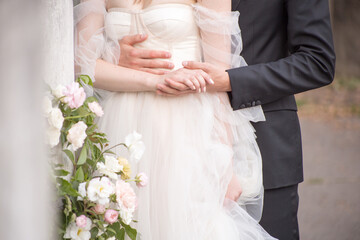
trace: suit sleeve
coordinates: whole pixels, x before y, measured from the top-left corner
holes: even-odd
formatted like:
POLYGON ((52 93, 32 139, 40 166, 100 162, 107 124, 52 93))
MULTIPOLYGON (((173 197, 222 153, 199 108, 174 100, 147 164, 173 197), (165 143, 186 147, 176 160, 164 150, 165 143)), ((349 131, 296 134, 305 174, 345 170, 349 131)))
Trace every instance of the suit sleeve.
POLYGON ((332 37, 328 0, 285 0, 288 19, 287 33, 288 35, 288 49, 290 54, 288 57, 272 62, 231 69, 227 71, 229 75, 232 91, 228 93, 230 98, 231 104, 234 110, 251 106, 249 103, 254 102, 257 104, 267 104, 287 96, 302 92, 327 85, 331 83, 334 77, 335 65, 335 56, 332 37))

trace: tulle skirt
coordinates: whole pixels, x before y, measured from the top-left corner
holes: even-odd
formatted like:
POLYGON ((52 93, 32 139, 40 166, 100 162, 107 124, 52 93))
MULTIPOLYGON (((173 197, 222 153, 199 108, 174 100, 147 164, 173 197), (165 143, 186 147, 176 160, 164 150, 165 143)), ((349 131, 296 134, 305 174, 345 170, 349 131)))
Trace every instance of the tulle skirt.
MULTIPOLYGON (((201 93, 178 97, 163 97, 150 93, 111 93, 103 103, 105 115, 100 119, 99 128, 106 133, 112 145, 124 141, 124 137, 135 130, 142 135, 146 148, 143 158, 137 163, 132 163, 134 173, 139 172, 145 172, 149 177, 149 186, 137 190, 138 200, 138 207, 134 218, 139 222, 133 224, 138 230, 141 239, 146 240, 228 240, 273 239, 260 226, 257 221, 261 217, 262 195, 262 169, 260 152, 256 143, 254 130, 249 121, 249 117, 241 111, 232 111, 226 93, 201 93), (236 173, 243 187, 243 194, 237 203, 225 199, 226 190, 233 173, 236 173)), ((116 153, 127 157, 126 152, 118 149, 116 153)))

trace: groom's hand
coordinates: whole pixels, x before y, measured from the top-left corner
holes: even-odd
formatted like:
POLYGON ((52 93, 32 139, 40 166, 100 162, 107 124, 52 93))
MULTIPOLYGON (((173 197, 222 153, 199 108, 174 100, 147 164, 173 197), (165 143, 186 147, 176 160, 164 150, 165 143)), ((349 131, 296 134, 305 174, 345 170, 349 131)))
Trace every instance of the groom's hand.
POLYGON ((125 67, 161 75, 161 74, 165 74, 166 70, 161 70, 156 68, 168 69, 170 70, 174 68, 174 64, 169 61, 163 61, 167 59, 171 58, 171 53, 164 51, 142 49, 134 47, 135 44, 143 42, 147 39, 148 36, 144 34, 138 34, 136 35, 131 35, 123 37, 119 42, 120 48, 120 54, 119 65, 125 67), (164 59, 164 60, 159 60, 159 58, 164 59))
POLYGON ((215 84, 209 86, 208 89, 209 91, 218 92, 230 92, 231 88, 229 76, 227 72, 226 72, 224 68, 218 67, 212 64, 208 63, 189 61, 184 61, 183 64, 184 68, 191 69, 200 69, 207 73, 211 78, 214 82, 215 84))
POLYGON ((231 179, 228 186, 225 197, 231 200, 236 202, 240 197, 242 193, 242 189, 241 184, 239 180, 235 174, 234 174, 231 179))

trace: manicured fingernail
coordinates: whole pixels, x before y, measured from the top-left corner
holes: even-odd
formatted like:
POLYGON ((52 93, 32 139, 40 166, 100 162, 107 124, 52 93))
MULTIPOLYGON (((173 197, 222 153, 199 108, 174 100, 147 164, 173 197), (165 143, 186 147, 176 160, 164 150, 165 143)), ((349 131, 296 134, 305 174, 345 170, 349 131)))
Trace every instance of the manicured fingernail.
POLYGON ((211 84, 214 84, 214 82, 211 78, 210 80, 211 84))
POLYGON ((170 58, 171 56, 171 54, 170 53, 166 53, 165 56, 166 58, 170 58))
POLYGON ((169 68, 173 68, 174 66, 174 64, 173 63, 169 63, 168 66, 169 68))
POLYGON ((187 63, 189 62, 185 61, 181 63, 184 65, 182 66, 187 66, 189 64, 187 63))
POLYGON ((146 36, 147 35, 143 33, 142 35, 141 33, 141 39, 145 38, 146 36))
POLYGON ((206 85, 203 90, 205 93, 206 91, 206 85))
POLYGON ((195 90, 196 90, 196 88, 193 84, 192 86, 192 89, 195 90))
POLYGON ((199 87, 198 92, 201 93, 201 88, 200 89, 199 87))

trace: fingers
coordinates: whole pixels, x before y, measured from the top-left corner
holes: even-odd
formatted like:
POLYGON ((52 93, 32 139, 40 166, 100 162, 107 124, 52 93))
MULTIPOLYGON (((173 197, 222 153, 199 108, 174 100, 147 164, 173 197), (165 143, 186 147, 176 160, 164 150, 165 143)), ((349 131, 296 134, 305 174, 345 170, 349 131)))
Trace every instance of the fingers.
POLYGON ((137 64, 145 68, 157 68, 170 69, 170 70, 174 68, 174 64, 170 62, 166 61, 151 59, 138 59, 137 62, 137 64))
POLYGON ((169 72, 169 71, 157 69, 144 68, 140 68, 137 70, 139 70, 153 74, 159 75, 163 75, 169 72))
POLYGON ((192 85, 191 81, 189 81, 191 85, 189 86, 183 83, 180 83, 176 81, 174 81, 170 79, 166 78, 165 81, 167 84, 168 85, 172 88, 176 89, 180 91, 190 90, 194 88, 196 88, 192 85))
POLYGON ((170 94, 158 89, 156 92, 157 95, 168 97, 176 97, 182 95, 184 95, 189 94, 194 92, 190 90, 186 91, 179 91, 178 94, 170 94))
POLYGON ((121 43, 129 45, 133 45, 137 43, 140 43, 146 40, 148 36, 145 34, 138 34, 134 35, 131 35, 125 36, 119 41, 120 43, 121 45, 121 43))
POLYGON ((182 61, 182 66, 183 64, 184 68, 191 69, 201 69, 205 71, 206 73, 209 69, 209 67, 207 63, 198 62, 192 61, 184 61, 183 63, 182 61))
POLYGON ((189 78, 189 79, 195 87, 195 90, 200 93, 201 91, 201 86, 197 78, 195 77, 197 76, 193 76, 189 78))
POLYGON ((205 79, 206 83, 211 84, 209 85, 214 85, 214 82, 209 75, 205 72, 201 70, 200 70, 199 74, 201 74, 201 76, 205 79))
POLYGON ((164 84, 158 84, 156 87, 157 91, 159 91, 163 93, 164 94, 169 94, 173 96, 178 96, 184 94, 184 92, 182 91, 180 91, 164 84))
POLYGON ((198 80, 198 81, 200 85, 200 89, 202 92, 206 92, 206 83, 202 75, 199 74, 194 77, 198 80))
POLYGON ((142 49, 144 50, 140 52, 142 53, 138 57, 147 59, 160 58, 167 59, 171 58, 171 54, 170 52, 155 50, 146 50, 142 49))
MULTIPOLYGON (((136 35, 129 35, 122 38, 119 42, 121 50, 121 55, 119 61, 120 66, 128 67, 134 69, 138 69, 145 70, 145 68, 151 69, 155 68, 172 69, 174 68, 174 64, 170 62, 158 60, 154 58, 167 59, 171 58, 171 53, 165 51, 161 51, 144 49, 140 49, 133 46, 134 45, 142 42, 146 40, 148 36, 145 34, 138 34, 136 35)), ((164 74, 164 72, 158 71, 145 71, 147 72, 151 72, 155 74, 164 74)))

